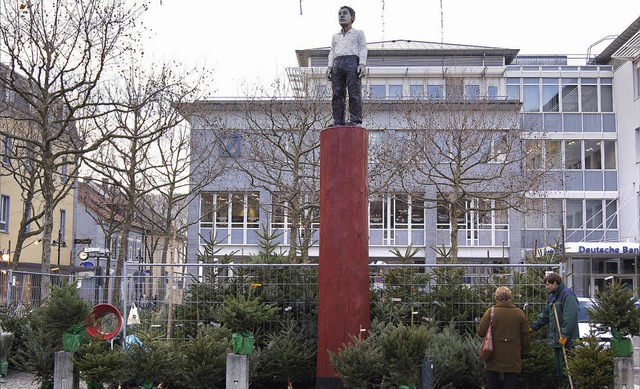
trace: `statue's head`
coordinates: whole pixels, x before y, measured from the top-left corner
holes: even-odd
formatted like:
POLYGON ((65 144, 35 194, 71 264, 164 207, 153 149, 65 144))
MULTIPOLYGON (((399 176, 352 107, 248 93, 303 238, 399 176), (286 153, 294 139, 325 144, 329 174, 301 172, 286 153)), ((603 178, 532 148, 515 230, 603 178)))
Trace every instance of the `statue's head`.
POLYGON ((346 6, 342 6, 339 10, 339 24, 342 26, 351 25, 355 20, 355 12, 352 7, 346 6))

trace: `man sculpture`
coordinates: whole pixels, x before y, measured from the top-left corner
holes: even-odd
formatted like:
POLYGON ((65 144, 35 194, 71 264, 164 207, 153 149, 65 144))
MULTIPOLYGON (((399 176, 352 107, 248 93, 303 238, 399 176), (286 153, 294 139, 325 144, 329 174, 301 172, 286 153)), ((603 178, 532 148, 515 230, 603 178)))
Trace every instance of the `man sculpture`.
POLYGON ((367 51, 366 40, 363 32, 352 28, 355 17, 355 12, 350 6, 342 6, 339 10, 339 23, 342 27, 340 32, 336 33, 333 37, 329 53, 327 75, 332 84, 332 100, 333 126, 345 126, 345 100, 347 89, 349 97, 349 110, 350 118, 346 125, 355 126, 362 124, 362 109, 361 78, 365 76, 366 70, 367 51))

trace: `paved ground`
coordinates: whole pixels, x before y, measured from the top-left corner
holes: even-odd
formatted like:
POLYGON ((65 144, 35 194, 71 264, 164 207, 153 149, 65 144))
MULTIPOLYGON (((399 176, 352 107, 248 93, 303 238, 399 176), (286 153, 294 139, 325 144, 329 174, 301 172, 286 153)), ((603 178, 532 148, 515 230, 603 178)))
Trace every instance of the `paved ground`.
MULTIPOLYGON (((0 378, 0 389, 38 389, 39 385, 33 381, 34 377, 32 374, 22 372, 14 371, 9 370, 8 377, 4 378, 0 378)), ((80 389, 86 389, 86 384, 82 382, 80 384, 80 389)))

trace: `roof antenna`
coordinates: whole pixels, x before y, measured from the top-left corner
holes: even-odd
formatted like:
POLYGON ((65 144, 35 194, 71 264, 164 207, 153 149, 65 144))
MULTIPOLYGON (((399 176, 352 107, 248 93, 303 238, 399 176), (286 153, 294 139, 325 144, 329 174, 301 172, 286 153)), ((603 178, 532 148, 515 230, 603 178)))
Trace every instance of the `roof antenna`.
POLYGON ((443 0, 440 0, 441 16, 441 43, 444 43, 444 19, 443 4, 443 0))
POLYGON ((300 0, 299 3, 300 16, 301 15, 303 15, 302 2, 302 0, 300 0))

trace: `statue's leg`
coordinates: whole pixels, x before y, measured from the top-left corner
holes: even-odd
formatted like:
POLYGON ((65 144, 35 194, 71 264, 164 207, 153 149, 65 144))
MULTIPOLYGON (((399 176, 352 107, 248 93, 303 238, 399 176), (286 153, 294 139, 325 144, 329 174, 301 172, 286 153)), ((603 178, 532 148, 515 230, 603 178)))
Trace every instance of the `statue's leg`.
POLYGON ((335 62, 331 79, 332 85, 332 112, 334 123, 337 126, 345 124, 344 116, 346 96, 346 73, 342 65, 339 60, 335 61, 335 62))
POLYGON ((359 61, 357 57, 353 57, 349 62, 347 74, 347 86, 349 98, 349 104, 350 122, 354 124, 362 124, 362 102, 361 79, 357 73, 357 69, 359 61))

